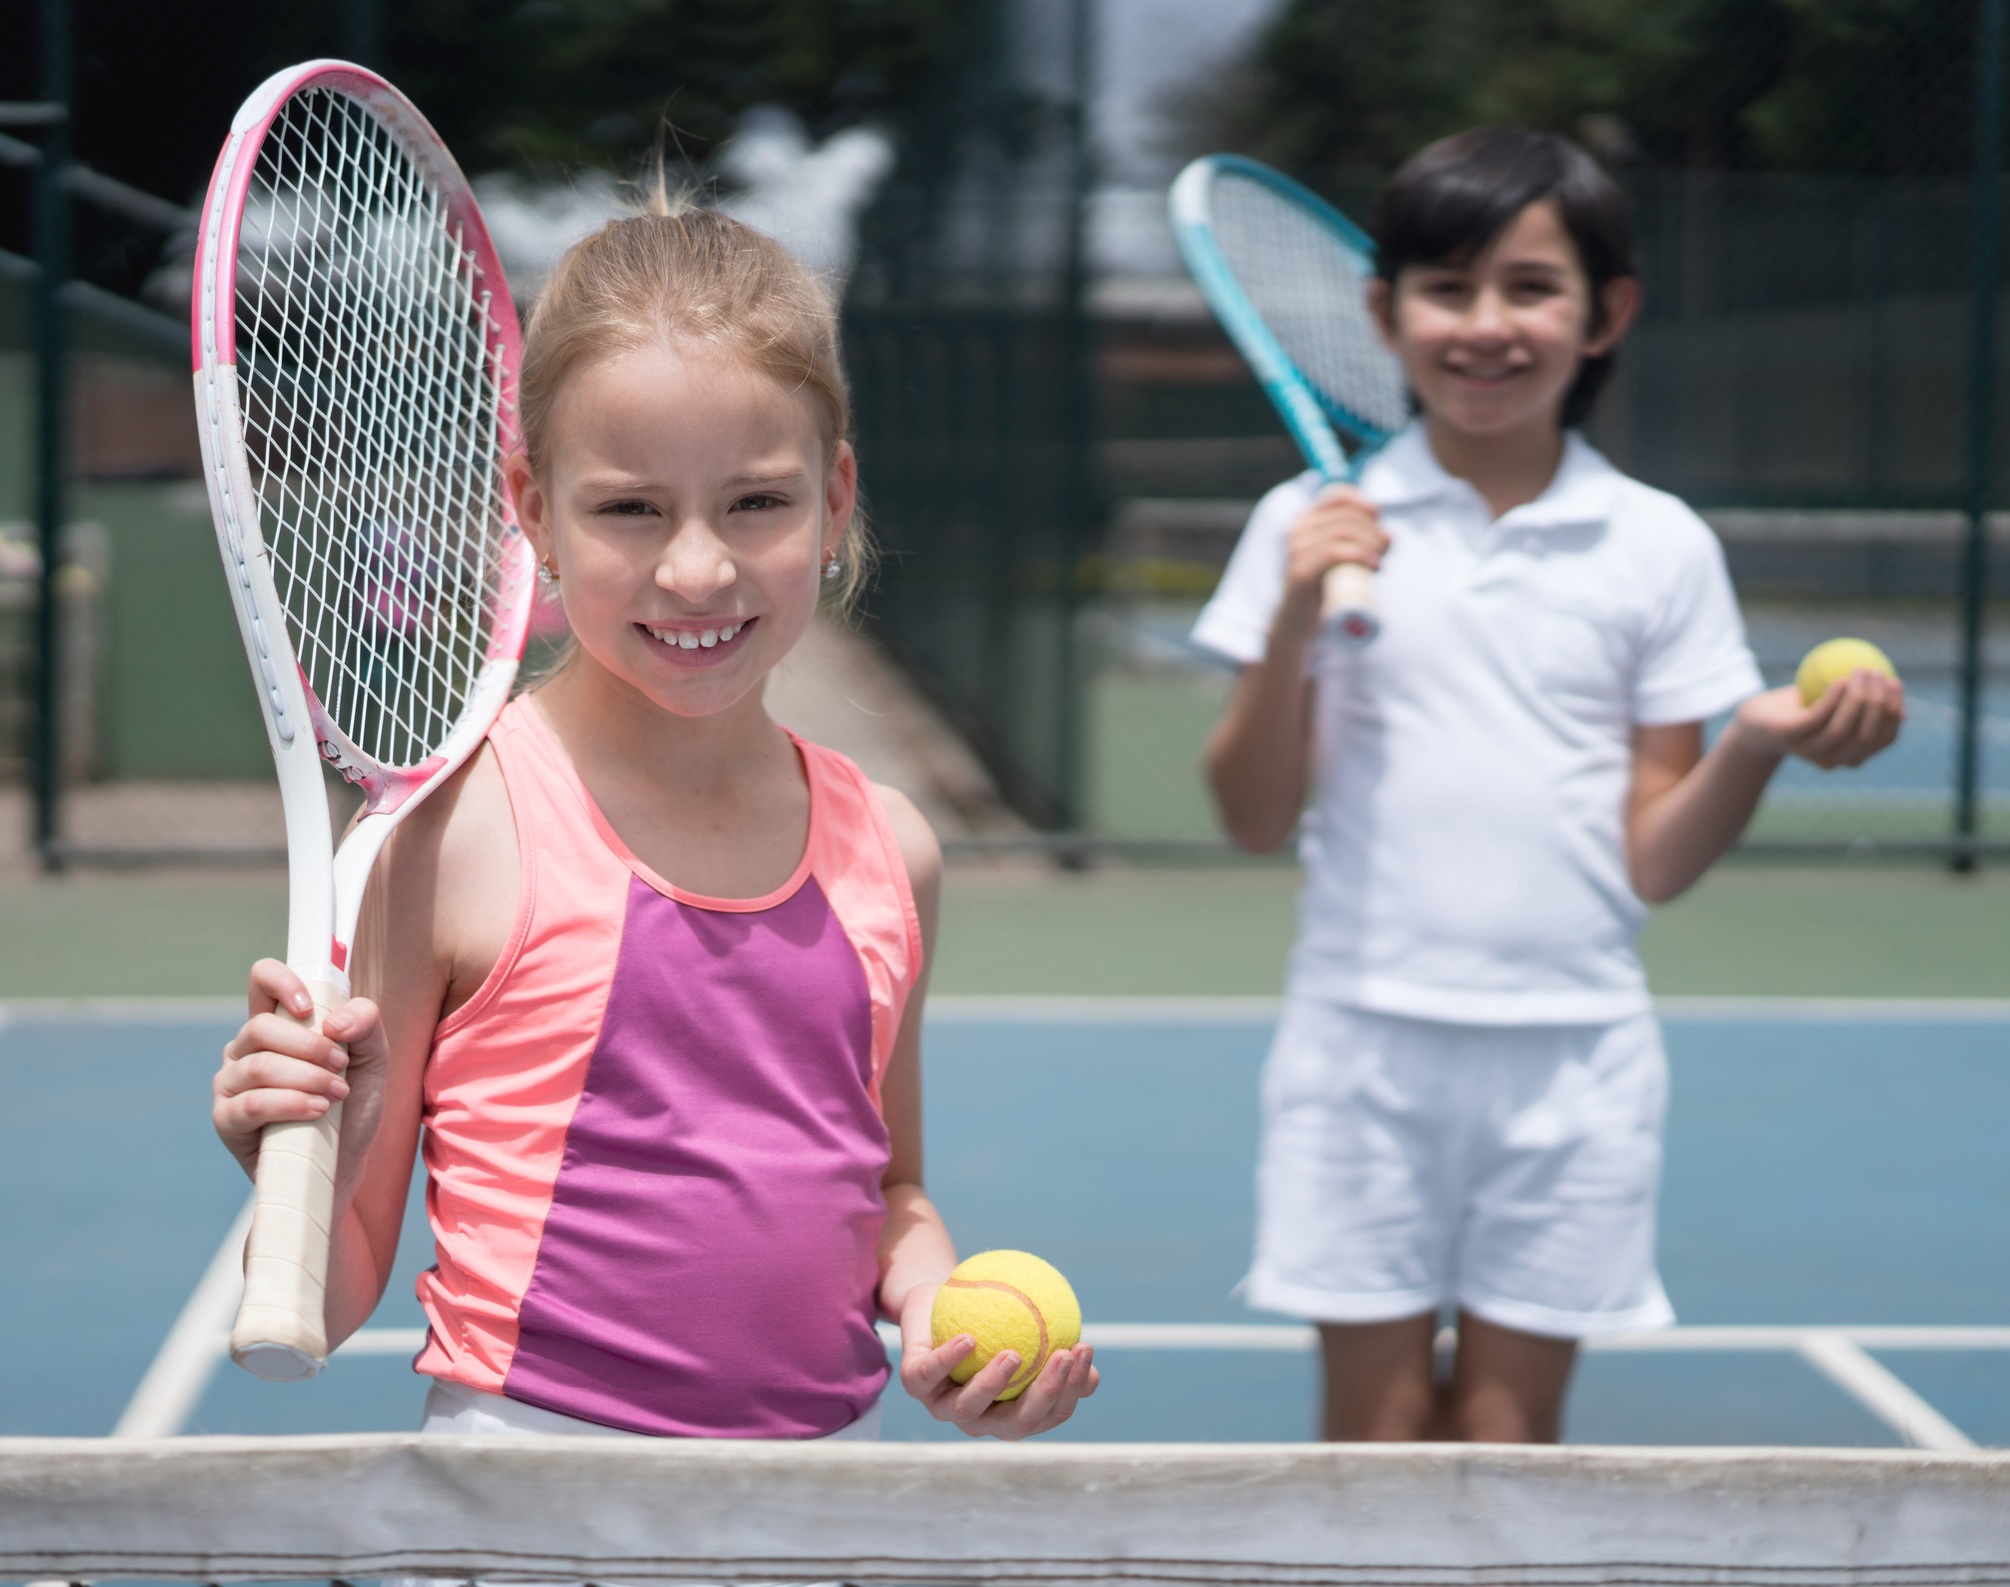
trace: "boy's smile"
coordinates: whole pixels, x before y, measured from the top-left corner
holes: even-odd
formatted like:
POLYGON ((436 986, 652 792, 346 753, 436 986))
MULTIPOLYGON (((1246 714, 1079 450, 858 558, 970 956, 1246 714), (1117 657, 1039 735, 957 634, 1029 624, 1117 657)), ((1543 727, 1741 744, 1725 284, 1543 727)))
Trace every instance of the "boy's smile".
POLYGON ((1375 295, 1378 317, 1432 429, 1472 439, 1503 437, 1524 430, 1555 436, 1560 409, 1584 358, 1608 352, 1630 320, 1631 282, 1610 284, 1596 333, 1590 284, 1577 250, 1553 201, 1529 204, 1470 262, 1411 265, 1402 270, 1392 293, 1385 286, 1375 295))

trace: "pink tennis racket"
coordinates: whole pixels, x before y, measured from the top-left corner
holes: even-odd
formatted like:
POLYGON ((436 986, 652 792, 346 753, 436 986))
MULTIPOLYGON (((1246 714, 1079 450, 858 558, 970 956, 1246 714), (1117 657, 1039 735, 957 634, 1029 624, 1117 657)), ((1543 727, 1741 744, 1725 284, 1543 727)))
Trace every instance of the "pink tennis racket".
MULTIPOLYGON (((504 276, 464 176, 423 116, 385 80, 353 64, 318 60, 277 73, 247 99, 220 154, 205 202, 193 308, 194 387, 209 493, 220 549, 278 772, 290 856, 287 962, 314 989, 318 1019, 348 992, 349 955, 368 872, 391 830, 474 751, 511 693, 534 597, 533 556, 510 512, 499 465, 513 447, 520 332, 504 276), (356 786, 365 802, 338 850, 332 837, 324 766, 356 786)), ((233 1358, 263 1379, 312 1377, 327 1358, 324 1308, 340 1106, 314 1122, 268 1126, 261 1141, 242 1304, 230 1342, 233 1358)))

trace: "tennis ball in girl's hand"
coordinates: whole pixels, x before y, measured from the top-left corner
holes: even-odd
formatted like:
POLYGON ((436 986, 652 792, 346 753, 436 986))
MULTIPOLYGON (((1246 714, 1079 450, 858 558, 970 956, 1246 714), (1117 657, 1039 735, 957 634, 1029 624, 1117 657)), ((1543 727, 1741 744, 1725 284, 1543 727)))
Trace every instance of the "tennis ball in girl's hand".
POLYGON ((1856 638, 1837 638, 1819 645, 1807 654, 1797 671, 1796 683, 1802 704, 1812 707, 1823 696, 1831 685, 1859 669, 1869 669, 1896 678, 1895 668, 1887 656, 1875 645, 1856 638))
POLYGON ((999 1250, 974 1255, 957 1266, 936 1294, 931 1317, 932 1342, 937 1348, 959 1335, 969 1334, 977 1347, 951 1370, 956 1383, 966 1383, 1001 1350, 1016 1350, 1022 1362, 998 1400, 1015 1400, 1037 1377, 1054 1351, 1073 1347, 1080 1340, 1081 1316, 1078 1301, 1064 1276, 1048 1263, 1023 1251, 999 1250))

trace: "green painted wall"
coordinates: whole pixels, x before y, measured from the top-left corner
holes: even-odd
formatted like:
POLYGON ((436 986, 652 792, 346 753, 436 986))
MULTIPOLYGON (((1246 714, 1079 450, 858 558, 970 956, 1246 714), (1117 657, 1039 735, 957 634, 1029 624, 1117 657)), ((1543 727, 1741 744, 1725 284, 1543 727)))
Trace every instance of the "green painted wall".
POLYGON ((0 351, 0 524, 27 522, 33 511, 32 430, 32 397, 33 359, 27 354, 14 351, 0 351))
POLYGON ((100 603, 101 677, 98 741, 102 774, 117 778, 263 778, 272 775, 266 737, 225 586, 206 499, 199 482, 83 486, 77 493, 76 518, 104 525, 109 565, 100 603))

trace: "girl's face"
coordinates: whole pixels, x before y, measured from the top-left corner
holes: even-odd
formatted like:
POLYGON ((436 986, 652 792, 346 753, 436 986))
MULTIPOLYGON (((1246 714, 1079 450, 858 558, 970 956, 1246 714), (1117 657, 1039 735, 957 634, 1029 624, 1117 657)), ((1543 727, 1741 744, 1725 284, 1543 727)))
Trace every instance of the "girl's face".
POLYGON ((540 558, 559 578, 566 614, 586 659, 678 716, 707 716, 746 698, 801 637, 814 616, 823 567, 835 550, 856 501, 856 465, 849 445, 840 441, 827 460, 814 401, 706 342, 681 340, 623 353, 577 370, 555 399, 541 474, 519 455, 508 467, 520 519, 540 558))
POLYGON ((1637 282, 1623 277, 1607 283, 1596 334, 1590 283, 1556 205, 1547 200, 1528 205, 1479 255, 1466 264, 1422 264, 1402 268, 1392 291, 1378 280, 1371 291, 1371 305, 1429 421, 1474 438, 1502 436, 1524 429, 1556 430, 1562 405, 1584 358, 1607 353, 1623 336, 1637 305, 1637 282))

